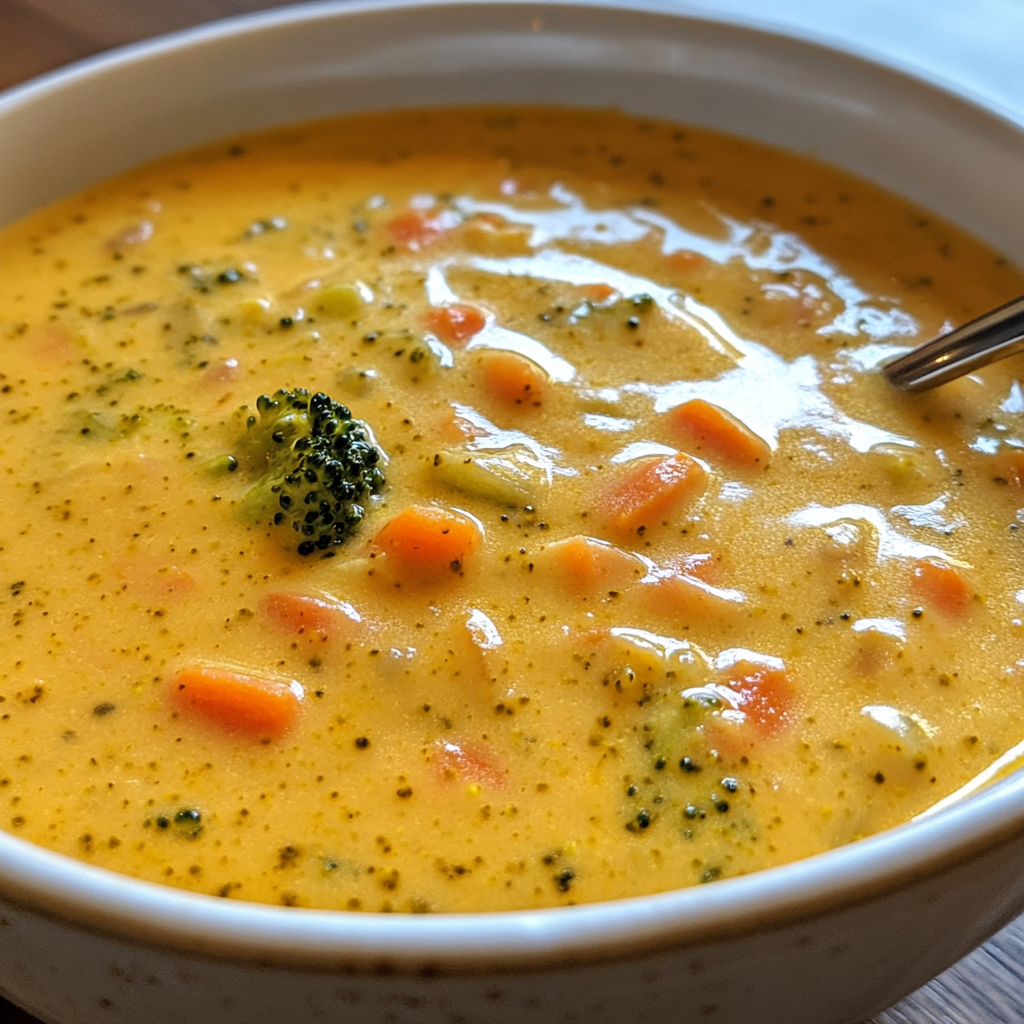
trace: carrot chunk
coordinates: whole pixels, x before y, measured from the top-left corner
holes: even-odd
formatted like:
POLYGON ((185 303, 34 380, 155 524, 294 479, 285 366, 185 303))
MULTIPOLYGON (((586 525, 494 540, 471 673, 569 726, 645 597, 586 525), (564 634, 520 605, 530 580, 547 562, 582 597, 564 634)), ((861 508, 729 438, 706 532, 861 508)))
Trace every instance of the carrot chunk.
POLYGON ((683 556, 671 564, 681 574, 710 584, 715 583, 720 579, 723 556, 718 556, 708 553, 697 553, 683 556))
POLYGON ((211 362, 205 370, 201 379, 204 385, 208 385, 212 388, 216 388, 234 384, 242 374, 242 370, 237 359, 229 358, 211 362))
POLYGON ((585 286, 582 289, 585 298, 594 303, 603 304, 614 297, 619 293, 611 286, 604 283, 597 283, 585 286))
POLYGON ((482 748, 464 743, 445 741, 438 743, 433 760, 436 769, 444 780, 458 780, 491 788, 502 788, 509 771, 498 764, 492 755, 482 748))
POLYGON ((972 594, 971 589, 967 581, 957 568, 939 560, 933 559, 924 559, 914 563, 911 573, 911 589, 914 595, 930 608, 949 618, 959 618, 967 613, 972 594))
POLYGON ((284 592, 274 592, 264 596, 260 603, 260 609, 266 620, 283 632, 302 634, 313 633, 328 637, 335 636, 350 637, 359 631, 361 617, 351 605, 314 596, 284 592))
POLYGON ((552 571, 566 588, 579 596, 587 596, 610 587, 619 589, 631 583, 644 574, 643 565, 636 557, 606 542, 585 536, 575 536, 548 546, 541 557, 543 566, 552 571))
POLYGON ((192 667, 181 670, 170 682, 169 701, 175 708, 224 732, 256 738, 280 738, 297 723, 301 707, 301 687, 297 684, 257 678, 209 667, 192 667))
POLYGON ((641 602, 648 614, 669 617, 681 623, 720 621, 733 617, 746 606, 746 597, 741 591, 714 586, 697 576, 684 572, 680 572, 644 580, 639 591, 641 602))
POLYGON ((676 250, 667 256, 667 260, 669 264, 673 269, 686 272, 698 269, 704 266, 708 263, 708 258, 699 253, 691 250, 676 250))
POLYGON ((388 231, 397 242, 414 251, 429 246, 440 238, 448 229, 440 219, 430 217, 420 211, 408 211, 397 216, 388 223, 388 231))
POLYGON ((178 601, 186 598, 200 586, 192 574, 173 565, 162 565, 151 557, 144 555, 134 555, 115 560, 111 567, 115 575, 139 598, 155 602, 178 601))
POLYGON ((766 737, 776 735, 785 725, 795 702, 795 690, 788 676, 784 670, 747 661, 743 661, 733 665, 724 684, 735 696, 736 705, 760 734, 766 737))
POLYGON ((428 311, 426 318, 430 330, 442 341, 448 344, 460 344, 464 343, 480 332, 486 325, 486 318, 483 312, 474 306, 462 304, 454 304, 434 308, 428 311))
POLYGON ((481 541, 480 529, 470 518, 452 511, 432 506, 410 506, 389 521, 377 534, 375 543, 399 572, 406 572, 418 578, 433 578, 459 571, 468 556, 478 549, 481 541))
POLYGON ((673 429, 690 439, 696 446, 696 450, 738 466, 751 467, 767 465, 771 454, 770 445, 728 412, 701 399, 693 399, 670 411, 666 416, 673 429))
POLYGON ((452 410, 447 410, 437 423, 436 431, 440 439, 455 443, 462 442, 487 433, 482 429, 465 417, 452 410))
POLYGON ((541 406, 544 384, 544 375, 540 368, 532 361, 516 353, 500 350, 488 350, 481 353, 478 365, 484 387, 490 396, 506 406, 537 407, 541 406))
POLYGON ((30 329, 20 336, 25 350, 31 352, 33 358, 43 364, 54 366, 67 362, 76 355, 76 347, 68 331, 60 324, 50 324, 45 326, 30 329))
POLYGON ((697 461, 683 452, 666 458, 646 459, 632 465, 595 499, 593 510, 597 518, 611 534, 623 539, 643 533, 657 526, 681 508, 683 504, 701 494, 706 486, 706 472, 697 461))

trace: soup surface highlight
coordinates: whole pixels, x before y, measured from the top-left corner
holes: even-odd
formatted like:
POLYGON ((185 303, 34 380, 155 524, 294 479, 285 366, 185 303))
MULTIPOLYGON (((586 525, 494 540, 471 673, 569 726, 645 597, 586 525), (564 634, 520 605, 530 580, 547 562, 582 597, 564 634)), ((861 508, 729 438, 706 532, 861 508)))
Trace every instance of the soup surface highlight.
POLYGON ((1024 290, 1023 276, 997 254, 934 216, 830 166, 727 136, 609 113, 526 107, 377 114, 282 129, 172 157, 56 203, 0 233, 2 373, 0 548, 0 826, 41 845, 140 878, 225 897, 311 907, 416 912, 527 908, 625 897, 726 878, 805 857, 906 821, 965 784, 1022 737, 1024 397, 1010 361, 918 398, 893 393, 877 370, 885 359, 1024 290))

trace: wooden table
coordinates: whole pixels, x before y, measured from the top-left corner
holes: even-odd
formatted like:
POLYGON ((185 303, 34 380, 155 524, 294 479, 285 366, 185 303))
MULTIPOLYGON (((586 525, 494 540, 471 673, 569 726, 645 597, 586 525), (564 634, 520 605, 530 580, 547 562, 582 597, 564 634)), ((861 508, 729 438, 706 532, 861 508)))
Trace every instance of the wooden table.
MULTIPOLYGON (((0 89, 47 70, 107 48, 217 18, 297 1, 293 0, 0 0, 0 89)), ((1024 1020, 1024 916, 935 980, 876 1018, 869 1024, 1021 1024, 1024 1020)), ((34 1019, 0 999, 1 1024, 38 1024, 34 1019)))

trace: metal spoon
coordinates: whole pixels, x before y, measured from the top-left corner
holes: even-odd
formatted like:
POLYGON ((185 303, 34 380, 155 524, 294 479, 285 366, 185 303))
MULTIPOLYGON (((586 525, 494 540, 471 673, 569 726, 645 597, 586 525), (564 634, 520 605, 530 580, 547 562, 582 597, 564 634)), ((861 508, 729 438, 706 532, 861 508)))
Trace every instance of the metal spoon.
POLYGON ((921 345, 905 355, 885 365, 883 371, 890 382, 901 390, 916 392, 930 389, 990 363, 1024 350, 1024 295, 986 313, 964 325, 921 345))

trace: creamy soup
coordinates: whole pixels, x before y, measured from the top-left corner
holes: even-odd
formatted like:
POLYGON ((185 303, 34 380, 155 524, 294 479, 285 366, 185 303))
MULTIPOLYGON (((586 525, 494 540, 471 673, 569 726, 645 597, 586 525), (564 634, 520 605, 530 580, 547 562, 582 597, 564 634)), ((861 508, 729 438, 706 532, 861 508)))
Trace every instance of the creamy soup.
POLYGON ((606 112, 483 108, 374 115, 277 130, 166 159, 47 207, 0 234, 2 608, 0 659, 0 826, 33 842, 121 873, 222 897, 322 908, 417 912, 525 908, 610 899, 714 881, 809 856, 906 821, 960 788, 1021 739, 1023 395, 1008 362, 919 398, 893 393, 877 369, 889 357, 1024 290, 1022 274, 994 252, 932 215, 830 166, 730 137, 606 112))

